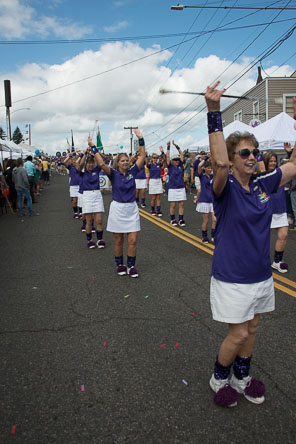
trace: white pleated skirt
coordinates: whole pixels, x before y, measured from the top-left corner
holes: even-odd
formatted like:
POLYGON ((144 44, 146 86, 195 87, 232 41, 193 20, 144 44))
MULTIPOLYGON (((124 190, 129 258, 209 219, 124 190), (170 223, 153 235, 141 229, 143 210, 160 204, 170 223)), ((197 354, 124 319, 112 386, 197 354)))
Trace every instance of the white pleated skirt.
POLYGON ((73 185, 69 187, 70 192, 70 196, 71 198, 74 197, 78 197, 79 189, 79 185, 73 185))
POLYGON ((135 179, 136 187, 136 189, 147 189, 147 180, 145 179, 135 179))
POLYGON ((83 214, 96 213, 100 212, 104 212, 104 205, 102 196, 100 190, 88 190, 83 192, 82 204, 82 208, 83 214))
POLYGON ((185 188, 182 188, 178 189, 169 189, 168 192, 168 201, 172 201, 174 202, 181 201, 185 201, 187 200, 185 188))
POLYGON ((287 213, 282 213, 280 214, 273 214, 272 216, 271 227, 269 228, 277 228, 289 226, 288 220, 287 213))
POLYGON ((214 212, 213 205, 212 203, 208 203, 200 202, 202 203, 197 203, 196 210, 197 212, 204 213, 212 213, 214 212))
POLYGON ((112 201, 110 205, 109 213, 106 230, 113 233, 127 233, 136 232, 141 230, 140 223, 139 209, 136 202, 126 203, 121 203, 116 201, 112 201))
POLYGON ((163 192, 162 184, 161 179, 162 178, 150 178, 149 185, 149 194, 151 195, 158 194, 162 194, 163 192))

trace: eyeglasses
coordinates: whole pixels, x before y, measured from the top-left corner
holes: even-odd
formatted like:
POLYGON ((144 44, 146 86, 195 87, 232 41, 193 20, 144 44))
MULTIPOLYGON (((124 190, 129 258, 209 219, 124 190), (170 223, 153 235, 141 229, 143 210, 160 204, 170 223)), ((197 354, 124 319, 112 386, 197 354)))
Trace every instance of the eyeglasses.
POLYGON ((152 156, 152 159, 158 159, 158 157, 156 156, 152 156))
POLYGON ((260 152, 261 151, 257 148, 253 149, 252 151, 248 148, 244 148, 237 151, 233 152, 233 154, 239 154, 241 158, 246 159, 252 154, 256 158, 259 156, 260 152))

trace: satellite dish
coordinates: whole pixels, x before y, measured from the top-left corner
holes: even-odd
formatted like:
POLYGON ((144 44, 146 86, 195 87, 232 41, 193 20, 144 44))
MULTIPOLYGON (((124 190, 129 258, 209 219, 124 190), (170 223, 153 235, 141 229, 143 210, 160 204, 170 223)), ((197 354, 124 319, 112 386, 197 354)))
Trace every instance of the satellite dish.
POLYGON ((261 124, 261 121, 258 119, 252 119, 249 124, 250 126, 254 128, 261 124))

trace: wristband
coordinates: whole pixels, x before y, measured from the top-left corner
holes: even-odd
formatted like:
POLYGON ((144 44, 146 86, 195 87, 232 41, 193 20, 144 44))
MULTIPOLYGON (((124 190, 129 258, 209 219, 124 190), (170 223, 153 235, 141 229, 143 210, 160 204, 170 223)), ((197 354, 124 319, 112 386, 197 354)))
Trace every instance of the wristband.
POLYGON ((209 112, 207 113, 208 127, 208 134, 210 134, 219 131, 223 132, 222 119, 220 110, 215 112, 209 112))
POLYGON ((79 157, 82 158, 84 155, 82 152, 79 157))
POLYGON ((145 146, 144 138, 140 138, 138 139, 139 145, 140 146, 145 146))

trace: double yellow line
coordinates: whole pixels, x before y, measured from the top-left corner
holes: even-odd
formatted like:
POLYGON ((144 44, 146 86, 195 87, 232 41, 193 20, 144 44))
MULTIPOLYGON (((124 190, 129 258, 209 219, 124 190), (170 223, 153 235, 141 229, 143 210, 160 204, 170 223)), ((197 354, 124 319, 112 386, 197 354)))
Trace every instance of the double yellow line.
MULTIPOLYGON (((143 210, 144 209, 139 209, 140 215, 145 219, 149 221, 163 229, 169 232, 175 236, 183 240, 197 248, 213 256, 214 245, 210 244, 203 244, 201 239, 193 235, 178 227, 174 227, 169 223, 155 216, 150 215, 148 212, 143 210)), ((273 279, 282 283, 274 282, 274 286, 281 291, 292 296, 296 298, 296 292, 289 287, 296 288, 296 282, 288 279, 276 273, 273 273, 273 279)))

